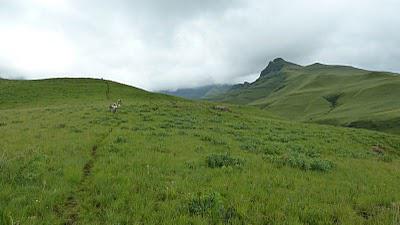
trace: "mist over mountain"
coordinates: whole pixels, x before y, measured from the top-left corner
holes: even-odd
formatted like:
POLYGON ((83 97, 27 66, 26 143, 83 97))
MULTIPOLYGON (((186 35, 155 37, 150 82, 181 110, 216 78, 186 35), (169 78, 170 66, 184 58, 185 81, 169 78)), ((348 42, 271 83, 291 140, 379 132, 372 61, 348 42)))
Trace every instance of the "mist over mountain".
POLYGON ((219 84, 221 85, 216 84, 218 85, 209 85, 196 88, 187 88, 179 89, 171 91, 166 90, 164 91, 160 91, 160 93, 181 97, 189 99, 209 99, 224 93, 229 90, 232 86, 233 85, 223 84, 225 85, 219 84))

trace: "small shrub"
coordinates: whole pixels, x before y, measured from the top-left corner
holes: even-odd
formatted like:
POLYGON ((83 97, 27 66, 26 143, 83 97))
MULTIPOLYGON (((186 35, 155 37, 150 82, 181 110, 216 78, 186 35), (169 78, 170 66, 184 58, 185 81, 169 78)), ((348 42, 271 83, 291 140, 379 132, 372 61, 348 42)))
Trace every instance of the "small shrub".
POLYGON ((5 126, 8 125, 4 122, 0 122, 0 128, 1 126, 5 126))
POLYGON ((243 165, 244 161, 241 159, 232 157, 228 154, 211 154, 213 155, 209 155, 206 160, 208 167, 213 168, 229 167, 230 166, 235 167, 239 167, 243 165))

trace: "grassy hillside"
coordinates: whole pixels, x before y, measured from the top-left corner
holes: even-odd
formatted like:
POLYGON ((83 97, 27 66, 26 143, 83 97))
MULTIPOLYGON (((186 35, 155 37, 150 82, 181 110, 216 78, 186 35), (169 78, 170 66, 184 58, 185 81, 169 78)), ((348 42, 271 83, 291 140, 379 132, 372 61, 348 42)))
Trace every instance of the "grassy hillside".
POLYGON ((115 115, 106 110, 110 100, 106 99, 104 81, 84 79, 57 79, 38 81, 0 81, 0 224, 291 224, 398 224, 400 220, 400 150, 400 136, 364 130, 283 121, 270 118, 264 110, 249 106, 220 105, 204 102, 192 102, 173 97, 148 93, 141 90, 114 83, 110 84, 110 99, 122 98, 123 106, 115 115))
POLYGON ((258 80, 250 84, 238 85, 226 93, 215 98, 212 100, 227 102, 252 105, 258 106, 283 117, 303 121, 365 128, 400 133, 400 76, 391 73, 379 72, 374 72, 343 66, 334 66, 315 64, 304 67, 287 62, 282 59, 276 59, 262 72, 258 80))
POLYGON ((31 81, 25 80, 0 80, 0 109, 19 108, 30 108, 46 106, 78 105, 99 103, 97 102, 103 103, 107 98, 116 101, 116 98, 125 98, 138 100, 145 99, 153 99, 166 98, 166 96, 158 94, 152 94, 142 90, 129 86, 103 80, 87 79, 59 78, 61 79, 35 80, 31 81))

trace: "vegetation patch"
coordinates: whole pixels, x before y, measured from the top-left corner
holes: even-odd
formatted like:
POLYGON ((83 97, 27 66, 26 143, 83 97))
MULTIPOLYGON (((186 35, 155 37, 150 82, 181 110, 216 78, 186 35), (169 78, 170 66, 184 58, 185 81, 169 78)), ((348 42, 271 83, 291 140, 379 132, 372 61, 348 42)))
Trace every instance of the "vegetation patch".
POLYGON ((245 142, 240 145, 240 148, 245 151, 252 152, 258 152, 259 150, 259 146, 256 142, 248 141, 249 142, 245 142))
POLYGON ((221 139, 222 138, 217 138, 212 136, 206 135, 200 135, 200 137, 201 141, 208 142, 214 145, 227 145, 227 142, 221 139))
POLYGON ((393 118, 395 119, 381 120, 359 120, 351 122, 346 125, 348 127, 355 128, 359 128, 375 130, 382 131, 391 131, 395 133, 399 133, 400 131, 400 118, 393 118))
POLYGON ((378 160, 385 162, 386 162, 388 163, 393 161, 393 157, 387 154, 379 154, 378 156, 378 160))
POLYGON ((10 225, 15 224, 12 220, 11 216, 3 210, 0 207, 0 224, 5 225, 10 225))
POLYGON ((331 170, 335 167, 335 164, 331 161, 318 158, 313 158, 301 153, 288 153, 290 154, 286 154, 278 156, 270 156, 269 158, 275 163, 282 166, 289 166, 293 168, 297 168, 303 170, 309 170, 316 171, 327 172, 331 170))
POLYGON ((325 96, 323 96, 324 99, 329 102, 331 106, 331 110, 332 110, 338 106, 338 102, 340 98, 343 94, 344 93, 335 93, 337 94, 332 94, 325 96))
POLYGON ((127 139, 126 138, 121 136, 117 136, 117 137, 114 141, 114 143, 121 144, 122 143, 126 143, 127 141, 127 139))
POLYGON ((213 154, 208 156, 206 160, 207 164, 208 167, 213 168, 232 167, 240 167, 244 164, 244 160, 237 158, 233 157, 226 153, 227 154, 213 154))
POLYGON ((66 124, 62 123, 60 125, 59 123, 56 127, 56 128, 61 129, 65 128, 66 126, 66 124))
POLYGON ((227 112, 231 112, 231 109, 227 106, 219 105, 215 105, 217 106, 214 106, 211 108, 217 111, 227 112))
POLYGON ((84 132, 80 129, 76 127, 71 127, 70 130, 72 132, 77 133, 81 133, 84 132))
POLYGON ((377 154, 383 155, 385 152, 384 148, 378 145, 376 145, 371 148, 372 152, 376 153, 377 154))
MULTIPOLYGON (((399 212, 400 214, 399 208, 396 209, 396 203, 392 203, 383 201, 379 201, 377 202, 367 203, 363 203, 355 205, 354 209, 357 215, 362 218, 366 221, 370 221, 379 220, 379 217, 381 213, 385 213, 393 215, 392 219, 393 223, 390 224, 399 224, 394 222, 398 222, 399 222, 400 216, 399 212)), ((386 224, 388 223, 384 223, 382 224, 386 224)))
POLYGON ((121 149, 118 145, 114 143, 111 143, 107 145, 108 152, 113 153, 117 153, 121 152, 121 149))
POLYGON ((220 193, 216 192, 206 193, 207 194, 198 193, 197 196, 193 197, 189 199, 187 205, 188 211, 191 216, 200 216, 209 219, 209 224, 221 224, 219 223, 228 224, 239 224, 243 223, 242 221, 242 217, 237 211, 234 207, 226 207, 225 202, 223 198, 220 193))

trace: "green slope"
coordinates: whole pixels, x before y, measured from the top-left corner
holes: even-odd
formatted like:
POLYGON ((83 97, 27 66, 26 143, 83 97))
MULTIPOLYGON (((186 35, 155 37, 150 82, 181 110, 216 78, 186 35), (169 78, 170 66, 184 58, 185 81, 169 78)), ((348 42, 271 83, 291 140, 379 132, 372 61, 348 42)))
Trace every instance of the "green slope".
POLYGON ((400 213, 400 178, 400 136, 365 130, 291 122, 270 118, 265 110, 250 106, 224 105, 206 102, 193 102, 174 97, 150 93, 120 84, 110 82, 110 99, 106 98, 104 81, 87 79, 56 79, 37 81, 1 81, 0 103, 0 224, 232 224, 397 224, 400 213), (122 98, 123 105, 115 115, 106 110, 110 100, 122 98))
POLYGON ((270 63, 266 69, 262 72, 259 79, 252 84, 239 85, 224 94, 211 100, 258 106, 285 118, 337 125, 360 127, 392 132, 400 132, 400 75, 383 72, 372 72, 351 67, 316 64, 304 67, 287 62, 282 59, 276 59, 270 63))
POLYGON ((136 100, 147 99, 165 98, 166 96, 159 94, 152 94, 142 90, 125 85, 105 80, 89 79, 58 78, 60 79, 36 80, 31 81, 25 80, 0 80, 0 109, 17 108, 21 107, 24 108, 40 107, 48 105, 56 106, 57 105, 84 104, 102 102, 102 103, 106 100, 115 101, 119 98, 132 99, 136 100), (108 91, 108 98, 107 95, 107 89, 108 91))

